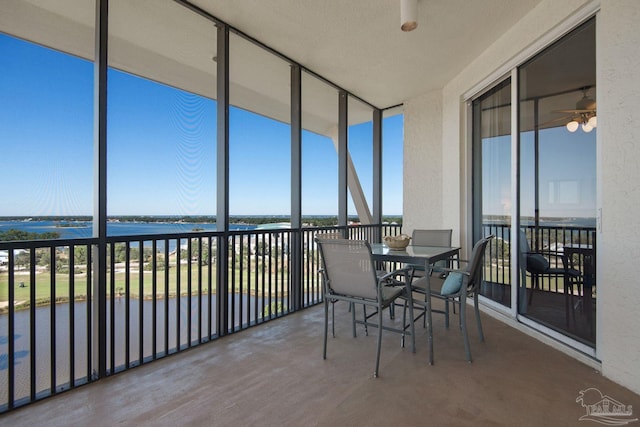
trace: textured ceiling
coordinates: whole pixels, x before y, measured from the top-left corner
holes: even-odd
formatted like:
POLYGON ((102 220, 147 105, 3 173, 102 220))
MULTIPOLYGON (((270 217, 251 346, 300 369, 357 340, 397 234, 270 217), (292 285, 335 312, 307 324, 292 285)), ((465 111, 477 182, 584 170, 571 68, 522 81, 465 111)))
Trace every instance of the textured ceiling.
MULTIPOLYGON (((418 0, 418 29, 408 33, 400 31, 400 0, 191 0, 191 4, 283 55, 378 108, 386 108, 398 105, 411 98, 441 88, 535 6, 541 0, 418 0)), ((170 0, 109 0, 109 66, 157 82, 215 99, 216 94, 216 28, 209 19, 194 19, 193 12, 170 0)), ((94 58, 94 36, 95 12, 93 4, 85 0, 0 0, 0 31, 90 60, 94 58)), ((230 102, 235 106, 284 122, 290 121, 289 71, 287 62, 234 35, 230 40, 230 102)), ((304 83, 303 127, 308 130, 327 135, 335 133, 337 119, 335 94, 308 78, 304 83)), ((371 119, 371 110, 366 105, 349 101, 349 123, 357 123, 371 119)))
POLYGON ((418 0, 418 29, 408 33, 400 31, 400 0, 192 0, 195 5, 379 108, 394 106, 418 94, 441 88, 536 5, 541 0, 418 0))

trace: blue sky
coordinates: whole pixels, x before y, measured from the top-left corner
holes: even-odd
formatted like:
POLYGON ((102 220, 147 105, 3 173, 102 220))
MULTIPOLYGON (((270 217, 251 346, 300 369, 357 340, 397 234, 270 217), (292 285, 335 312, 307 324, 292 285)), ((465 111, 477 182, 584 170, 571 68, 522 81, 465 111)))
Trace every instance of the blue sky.
POLYGON ((92 103, 92 65, 86 61, 72 60, 65 56, 0 34, 0 145, 2 152, 0 178, 4 184, 0 215, 35 215, 72 213, 91 212, 92 164, 87 164, 84 159, 91 159, 93 150, 92 103))
MULTIPOLYGON (((539 132, 539 208, 541 217, 596 217, 596 211, 596 132, 586 133, 580 129, 572 134, 563 126, 554 128, 544 129, 539 132)), ((506 136, 483 139, 483 214, 488 215, 511 215, 511 136, 506 136)), ((520 189, 521 216, 535 216, 534 134, 530 131, 521 134, 520 189)))
MULTIPOLYGON (((2 152, 0 179, 4 182, 0 216, 73 215, 92 215, 93 205, 93 63, 0 34, 0 148, 2 152)), ((109 72, 108 103, 108 215, 216 215, 216 105, 215 101, 117 71, 109 72)), ((289 126, 233 107, 230 114, 230 211, 232 215, 288 215, 290 211, 290 157, 289 126)), ((337 214, 337 155, 330 139, 303 132, 303 215, 337 214)), ((402 116, 395 116, 384 120, 384 214, 402 214, 402 162, 402 116)), ((371 146, 360 142, 371 134, 370 123, 350 128, 350 151, 369 202, 372 193, 371 146)), ((351 205, 348 213, 356 213, 351 205)))

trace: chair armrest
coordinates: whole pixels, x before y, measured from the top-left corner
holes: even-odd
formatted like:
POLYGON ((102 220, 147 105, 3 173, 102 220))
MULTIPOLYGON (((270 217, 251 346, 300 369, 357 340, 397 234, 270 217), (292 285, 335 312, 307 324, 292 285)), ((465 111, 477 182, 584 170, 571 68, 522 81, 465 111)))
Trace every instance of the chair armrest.
POLYGON ((383 274, 385 275, 379 276, 377 277, 378 283, 382 283, 389 280, 390 279, 395 276, 401 274, 401 270, 395 270, 390 272, 383 274))
POLYGON ((568 256, 563 252, 559 251, 541 250, 542 251, 538 251, 524 252, 525 255, 539 255, 548 256, 559 257, 568 256))
MULTIPOLYGON (((415 270, 416 265, 405 265, 404 267, 394 270, 393 272, 397 274, 402 274, 415 270)), ((424 267, 423 268, 424 270, 424 267)))
POLYGON ((406 279, 408 273, 405 272, 401 270, 396 270, 389 272, 377 277, 378 287, 389 286, 397 286, 401 285, 403 286, 407 283, 400 278, 396 278, 396 276, 401 276, 406 279))
POLYGON ((566 253, 558 251, 551 251, 549 250, 545 251, 539 251, 523 252, 527 260, 527 271, 537 270, 535 272, 544 274, 545 269, 539 267, 534 267, 539 263, 535 263, 531 270, 528 265, 529 257, 533 257, 530 259, 535 259, 535 255, 536 256, 543 258, 547 264, 549 264, 549 260, 553 258, 557 265, 557 259, 559 258, 563 264, 563 268, 566 269, 572 268, 572 264, 570 257, 566 253))
POLYGON ((569 258, 569 257, 565 252, 561 251, 541 250, 542 251, 538 251, 524 252, 525 255, 541 255, 546 257, 565 258, 569 258))
MULTIPOLYGON (((426 269, 424 265, 420 264, 407 264, 402 270, 406 269, 411 270, 426 271, 426 269)), ((436 263, 443 262, 458 263, 458 267, 461 261, 465 261, 453 256, 448 258, 436 261, 436 263)), ((446 267, 438 266, 438 271, 442 271, 450 267, 446 267)), ((433 262, 432 266, 435 264, 433 262)))
MULTIPOLYGON (((462 274, 468 276, 470 276, 470 272, 464 270, 449 268, 442 268, 442 272, 443 271, 447 273, 451 273, 454 272, 462 274)), ((460 261, 467 262, 469 261, 462 260, 460 261)))

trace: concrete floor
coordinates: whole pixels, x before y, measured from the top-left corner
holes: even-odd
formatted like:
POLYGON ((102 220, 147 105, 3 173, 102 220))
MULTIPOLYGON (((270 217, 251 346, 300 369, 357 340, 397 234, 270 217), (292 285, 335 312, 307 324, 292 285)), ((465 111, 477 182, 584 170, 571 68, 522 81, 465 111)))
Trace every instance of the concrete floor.
POLYGON ((366 337, 360 325, 357 339, 351 338, 349 313, 345 303, 336 308, 336 338, 329 338, 327 360, 322 359, 323 306, 312 308, 97 382, 18 409, 0 416, 0 425, 13 426, 183 426, 357 426, 362 425, 425 426, 516 426, 542 426, 599 425, 579 420, 587 410, 576 400, 581 390, 596 388, 603 394, 635 409, 632 420, 640 416, 640 396, 604 378, 599 372, 489 316, 483 315, 486 342, 480 344, 472 316, 469 325, 473 364, 465 360, 461 334, 455 326, 446 331, 442 315, 434 315, 435 365, 427 364, 426 331, 420 326, 417 331, 417 353, 401 348, 399 335, 384 331, 379 379, 372 378, 375 359, 375 330, 366 337))

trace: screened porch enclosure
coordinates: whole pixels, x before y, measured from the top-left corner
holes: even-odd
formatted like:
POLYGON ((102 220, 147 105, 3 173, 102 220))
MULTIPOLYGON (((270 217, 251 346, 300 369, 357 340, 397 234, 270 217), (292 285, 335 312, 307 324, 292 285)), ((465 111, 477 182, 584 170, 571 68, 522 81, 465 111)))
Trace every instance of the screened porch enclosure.
MULTIPOLYGON (((0 240, 0 416, 17 417, 33 402, 58 419, 65 417, 49 406, 62 397, 71 409, 69 394, 91 399, 109 391, 107 378, 133 386, 140 371, 155 378, 137 391, 162 390, 183 361, 213 357, 219 343, 229 357, 206 366, 224 371, 227 383, 201 388, 217 394, 239 389, 248 406, 264 404, 264 395, 281 398, 271 408, 237 412, 238 399, 209 402, 232 422, 280 422, 279 409, 294 419, 322 419, 328 426, 382 410, 374 395, 378 385, 363 382, 320 409, 295 399, 328 391, 325 387, 297 389, 289 377, 259 376, 258 397, 232 377, 250 351, 243 345, 265 344, 265 368, 279 375, 290 369, 305 378, 305 368, 327 370, 312 360, 322 292, 315 235, 328 232, 372 242, 419 228, 450 228, 463 257, 482 236, 493 235, 485 260, 481 307, 495 333, 478 351, 485 365, 459 366, 456 330, 436 330, 436 360, 443 356, 446 368, 435 374, 443 385, 460 372, 483 384, 498 378, 498 383, 473 410, 498 423, 550 407, 546 422, 572 422, 584 414, 572 390, 601 385, 630 405, 637 397, 606 378, 634 389, 638 379, 631 366, 638 348, 634 331, 633 240, 624 235, 635 223, 623 204, 635 201, 633 179, 635 120, 622 120, 639 109, 627 98, 630 72, 617 73, 636 56, 609 52, 613 46, 632 51, 633 31, 617 39, 616 20, 636 10, 630 3, 587 0, 552 5, 550 0, 486 0, 486 14, 475 1, 453 15, 448 3, 441 22, 421 20, 420 33, 390 32, 388 1, 373 0, 356 16, 366 23, 359 32, 339 28, 357 2, 341 4, 323 33, 301 17, 339 7, 312 2, 239 3, 223 7, 215 0, 64 0, 6 0, 0 4, 0 92, 4 195, 0 209, 25 227, 43 217, 62 218, 54 228, 65 237, 0 240), (151 232, 114 232, 123 217, 208 218, 208 224, 188 226, 177 218, 174 228, 151 232), (313 40, 302 34, 292 57, 264 43, 288 39, 288 31, 316 28, 313 40), (437 67, 424 66, 422 57, 433 56, 431 41, 448 50, 437 67), (268 227, 233 222, 240 217, 251 219, 255 212, 274 219, 268 227), (507 399, 520 412, 501 412, 505 390, 527 397, 507 399), (374 35, 382 33, 401 44, 405 59, 374 35), (247 25, 249 3, 263 14, 259 25, 247 25), (565 354, 521 340, 523 331, 565 354), (549 390, 571 394, 570 406, 562 406, 549 390), (347 406, 354 418, 326 415, 347 406), (537 381, 537 387, 514 386, 514 381, 537 381), (343 55, 336 34, 353 50, 343 55), (537 271, 528 255, 545 258, 537 271), (359 53, 377 60, 354 64, 359 53), (332 224, 311 222, 314 217, 332 218, 332 224), (531 368, 555 375, 531 377, 531 368), (79 222, 87 223, 91 233, 81 234, 79 222), (608 209, 603 233, 601 205, 608 209), (451 40, 468 40, 454 51, 451 40), (280 383, 287 396, 268 387, 280 383), (518 374, 499 377, 506 368, 518 374), (414 70, 424 70, 416 84, 414 70), (333 80, 320 74, 331 69, 333 80)), ((408 386, 392 385, 383 395, 392 401, 432 380, 421 349, 408 364, 415 373, 395 371, 385 382, 407 381, 408 386)), ((89 418, 105 410, 120 420, 141 421, 153 405, 129 415, 109 399, 76 410, 89 418)), ((340 378, 365 371, 360 364, 367 352, 340 350, 340 378)), ((456 412, 443 411, 442 423, 472 423, 459 403, 456 412)), ((407 356, 394 343, 382 352, 395 360, 407 356)), ((199 422, 212 413, 195 409, 187 418, 199 422)), ((451 405, 446 396, 433 395, 432 407, 451 405)), ((181 418, 179 405, 161 416, 181 418)), ((40 410, 32 412, 34 423, 47 418, 40 410)))
MULTIPOLYGON (((322 301, 314 236, 318 233, 336 230, 352 238, 380 241, 381 236, 400 233, 401 225, 382 224, 382 187, 391 187, 395 194, 402 176, 399 109, 379 109, 206 13, 182 1, 36 2, 18 0, 3 4, 0 41, 17 72, 5 99, 16 99, 10 130, 21 142, 7 156, 41 166, 42 180, 14 180, 15 191, 35 196, 24 198, 20 227, 50 216, 65 237, 48 240, 24 238, 0 243, 3 262, 0 271, 0 349, 4 362, 0 371, 0 411, 7 411, 315 305, 322 301), (137 231, 134 221, 152 217, 215 218, 215 223, 185 231, 182 220, 162 231, 137 231), (249 208, 276 219, 280 226, 247 228, 230 222, 230 217, 244 215, 249 208), (303 222, 314 215, 336 218, 329 228, 303 222), (396 123, 385 130, 389 159, 383 159, 383 123, 396 123), (384 182, 380 169, 393 169, 384 182)), ((391 194, 397 210, 402 198, 391 194)))

